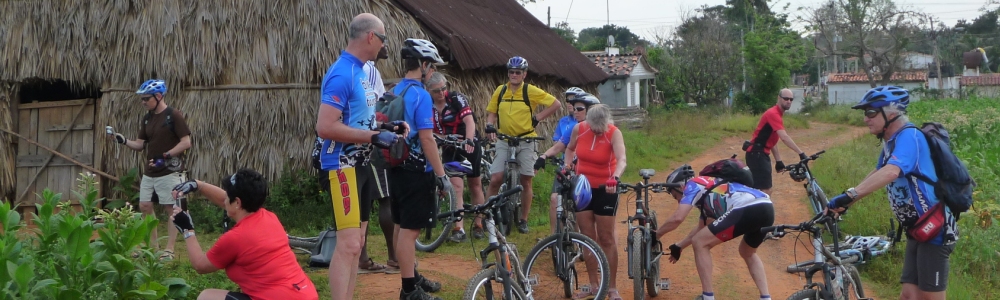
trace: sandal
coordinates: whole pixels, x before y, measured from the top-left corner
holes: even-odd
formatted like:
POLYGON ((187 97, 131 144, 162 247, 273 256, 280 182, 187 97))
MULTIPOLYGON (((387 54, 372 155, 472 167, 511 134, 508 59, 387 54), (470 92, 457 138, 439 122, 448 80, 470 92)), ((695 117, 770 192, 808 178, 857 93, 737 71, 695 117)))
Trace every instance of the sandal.
POLYGON ((386 272, 387 266, 374 262, 370 257, 367 266, 359 266, 358 274, 381 273, 386 272))
POLYGON ((171 250, 163 250, 163 252, 159 257, 160 261, 173 261, 175 258, 175 253, 171 250))
POLYGON ((387 274, 399 274, 400 272, 399 265, 397 261, 391 260, 387 260, 386 267, 387 268, 383 271, 387 274))
POLYGON ((622 298, 619 293, 617 289, 610 289, 608 295, 608 299, 611 300, 622 300, 622 298))

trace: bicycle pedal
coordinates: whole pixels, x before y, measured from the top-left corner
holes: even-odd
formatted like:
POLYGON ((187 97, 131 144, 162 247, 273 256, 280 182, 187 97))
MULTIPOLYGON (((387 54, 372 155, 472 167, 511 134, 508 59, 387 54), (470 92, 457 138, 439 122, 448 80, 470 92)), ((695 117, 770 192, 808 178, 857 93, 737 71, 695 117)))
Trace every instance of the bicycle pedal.
POLYGON ((590 286, 588 285, 584 285, 580 287, 580 288, 583 293, 590 293, 590 286))
POLYGON ((662 278, 657 282, 657 286, 659 290, 669 290, 670 288, 671 283, 669 279, 670 278, 662 278))
POLYGON ((539 282, 539 278, 538 274, 530 274, 527 278, 528 284, 531 286, 537 286, 539 282))

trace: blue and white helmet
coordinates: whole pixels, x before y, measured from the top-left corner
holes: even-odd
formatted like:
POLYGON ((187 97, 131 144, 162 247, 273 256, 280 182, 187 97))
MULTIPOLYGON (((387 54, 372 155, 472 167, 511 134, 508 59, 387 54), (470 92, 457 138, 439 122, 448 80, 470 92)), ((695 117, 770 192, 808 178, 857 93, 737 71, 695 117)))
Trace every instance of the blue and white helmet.
POLYGON ((136 94, 145 95, 149 95, 158 94, 165 95, 167 91, 167 87, 165 81, 158 79, 150 79, 141 84, 139 88, 136 92, 136 94))
POLYGON ((519 56, 515 56, 511 58, 510 58, 507 63, 507 69, 514 69, 527 70, 528 68, 528 61, 525 59, 519 56))
POLYGON ((577 176, 573 191, 573 197, 576 204, 576 210, 580 211, 584 209, 588 206, 591 201, 592 197, 592 191, 591 186, 585 175, 579 174, 577 176))
POLYGON ((852 109, 863 109, 868 107, 876 109, 895 104, 900 110, 905 111, 909 103, 909 92, 905 89, 895 86, 881 86, 873 88, 866 93, 858 104, 852 106, 852 109))

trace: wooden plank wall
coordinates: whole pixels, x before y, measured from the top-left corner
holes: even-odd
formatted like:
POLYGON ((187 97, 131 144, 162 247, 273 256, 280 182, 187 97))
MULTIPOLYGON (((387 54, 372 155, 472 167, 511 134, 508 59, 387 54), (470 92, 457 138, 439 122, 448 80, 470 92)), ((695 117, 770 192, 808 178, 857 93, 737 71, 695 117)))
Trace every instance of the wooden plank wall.
MULTIPOLYGON (((78 100, 28 103, 19 105, 18 133, 87 164, 94 166, 95 118, 95 99, 82 99, 78 100), (70 132, 60 144, 60 139, 68 129, 70 132), (70 123, 76 118, 75 124, 70 123), (83 112, 79 111, 83 105, 83 112)), ((31 206, 39 201, 37 195, 47 188, 62 194, 63 200, 73 199, 74 203, 79 203, 72 193, 79 173, 84 172, 83 168, 59 157, 53 157, 46 167, 42 165, 51 153, 29 143, 20 142, 17 151, 17 195, 21 195, 27 189, 27 194, 20 200, 22 204, 31 206), (37 172, 41 172, 35 182, 28 187, 29 182, 37 172)))

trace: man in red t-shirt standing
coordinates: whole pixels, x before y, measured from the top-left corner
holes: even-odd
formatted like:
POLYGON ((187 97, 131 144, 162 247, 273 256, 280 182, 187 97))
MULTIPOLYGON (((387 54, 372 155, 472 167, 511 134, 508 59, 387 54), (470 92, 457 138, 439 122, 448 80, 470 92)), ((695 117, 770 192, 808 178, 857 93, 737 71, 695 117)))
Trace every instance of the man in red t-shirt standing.
POLYGON ((746 163, 753 175, 753 188, 757 189, 769 194, 772 184, 771 162, 769 155, 773 154, 776 162, 774 166, 776 172, 782 172, 785 166, 777 148, 774 147, 779 139, 792 150, 799 154, 800 159, 806 159, 805 155, 786 132, 783 123, 783 113, 791 107, 794 96, 790 89, 781 89, 776 105, 764 112, 754 133, 750 146, 746 150, 746 163))
POLYGON ((221 187, 195 180, 186 181, 173 188, 173 196, 178 199, 180 206, 175 206, 171 221, 184 236, 191 265, 200 275, 224 269, 228 277, 240 287, 240 292, 217 289, 204 289, 197 299, 257 300, 262 299, 294 299, 313 300, 319 298, 315 286, 299 265, 289 245, 287 234, 276 215, 262 207, 268 194, 268 185, 262 174, 249 169, 241 169, 236 173, 222 178, 221 187), (222 235, 207 253, 203 251, 195 235, 194 226, 185 204, 186 194, 198 191, 212 203, 224 208, 228 216, 236 222, 232 229, 222 235))

